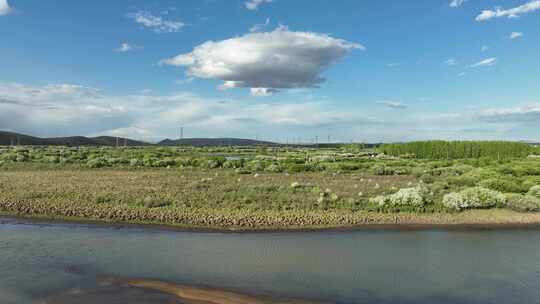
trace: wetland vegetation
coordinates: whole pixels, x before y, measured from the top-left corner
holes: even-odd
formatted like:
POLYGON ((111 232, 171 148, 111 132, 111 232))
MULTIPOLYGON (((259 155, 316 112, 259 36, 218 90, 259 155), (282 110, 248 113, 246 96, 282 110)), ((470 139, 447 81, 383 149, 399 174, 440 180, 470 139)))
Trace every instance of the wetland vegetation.
POLYGON ((4 147, 0 149, 0 212, 5 215, 131 223, 163 224, 194 228, 239 229, 277 229, 343 227, 374 223, 383 224, 463 224, 486 223, 540 223, 540 181, 540 167, 539 148, 523 143, 491 142, 447 142, 437 141, 385 145, 368 149, 361 145, 343 145, 335 147, 171 147, 4 147))

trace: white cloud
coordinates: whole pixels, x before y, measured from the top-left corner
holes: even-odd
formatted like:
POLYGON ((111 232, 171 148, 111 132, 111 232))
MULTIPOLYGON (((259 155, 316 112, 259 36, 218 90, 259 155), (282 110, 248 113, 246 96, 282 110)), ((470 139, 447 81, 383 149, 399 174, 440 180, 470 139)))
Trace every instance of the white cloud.
POLYGON ((466 72, 461 72, 457 75, 460 77, 462 77, 466 75, 466 72))
POLYGON ((497 58, 491 57, 493 58, 488 58, 480 61, 476 63, 472 64, 467 67, 471 68, 475 68, 485 66, 491 66, 497 63, 497 58))
POLYGON ((221 99, 206 99, 193 94, 180 92, 169 95, 158 95, 146 90, 136 95, 108 95, 95 88, 67 84, 39 86, 0 83, 0 129, 8 129, 40 136, 97 135, 129 136, 135 139, 153 140, 176 135, 178 123, 182 122, 192 135, 213 137, 226 136, 244 136, 253 130, 282 130, 284 135, 294 127, 301 131, 305 128, 316 128, 331 125, 336 126, 367 121, 371 121, 360 114, 337 110, 317 101, 257 103, 250 101, 231 101, 225 102, 221 99))
POLYGON ((469 0, 452 0, 449 5, 451 7, 459 7, 463 4, 469 0))
POLYGON ((488 50, 489 48, 490 47, 485 45, 481 47, 481 52, 484 52, 488 50))
POLYGON ((266 18, 266 20, 265 22, 261 24, 257 24, 251 27, 249 31, 252 32, 259 32, 263 30, 270 25, 270 18, 266 18))
MULTIPOLYGON (((272 102, 258 102, 261 99, 225 101, 221 98, 205 98, 190 93, 180 92, 167 95, 150 94, 120 95, 109 95, 96 88, 68 84, 37 86, 12 83, 0 83, 0 128, 39 136, 108 135, 155 141, 168 137, 177 138, 180 121, 185 128, 184 133, 191 137, 237 137, 252 138, 256 134, 275 140, 278 136, 282 141, 288 136, 308 138, 318 135, 336 134, 332 139, 348 141, 352 139, 375 142, 386 141, 400 141, 437 138, 444 139, 540 139, 537 131, 540 127, 540 103, 530 103, 523 106, 480 109, 466 109, 452 113, 424 113, 420 115, 415 111, 385 112, 381 118, 373 113, 363 111, 361 105, 343 108, 330 101, 321 102, 316 100, 297 101, 300 96, 285 94, 281 96, 292 100, 276 100, 272 97, 272 102)), ((387 106, 400 108, 401 102, 390 101, 387 106)))
POLYGON ((495 18, 503 17, 514 18, 518 18, 522 14, 532 12, 536 10, 540 9, 540 0, 534 0, 514 8, 506 9, 502 9, 498 7, 493 10, 484 10, 476 17, 476 21, 484 21, 489 20, 495 18))
POLYGON ((7 0, 0 0, 0 16, 10 14, 8 13, 12 12, 12 9, 9 4, 7 0))
POLYGON ((258 92, 262 90, 316 87, 325 80, 319 75, 327 68, 343 57, 350 51, 354 49, 365 49, 362 45, 335 38, 328 35, 309 32, 298 32, 290 31, 285 27, 281 26, 271 32, 253 33, 221 41, 208 41, 194 48, 192 52, 178 55, 160 62, 162 64, 187 67, 187 75, 193 77, 222 80, 223 82, 219 89, 228 89, 241 87, 250 88, 256 88, 258 92))
POLYGON ((257 10, 259 5, 266 3, 270 3, 274 0, 250 0, 245 2, 245 7, 249 10, 257 10))
POLYGON ((126 42, 124 42, 117 48, 113 49, 113 51, 118 52, 126 52, 134 50, 134 46, 133 46, 126 42))
POLYGON ((519 38, 523 36, 523 33, 521 32, 512 32, 509 37, 510 39, 514 39, 519 38))
POLYGON ((480 118, 487 121, 494 122, 540 122, 540 103, 533 103, 523 106, 511 108, 491 108, 480 111, 477 115, 480 118))
POLYGON ((147 11, 141 11, 132 14, 128 14, 128 17, 132 18, 135 22, 149 28, 153 29, 157 33, 166 33, 177 32, 186 25, 180 21, 176 21, 164 20, 162 17, 153 15, 153 14, 147 11))
POLYGON ((392 62, 394 63, 389 63, 388 62, 387 67, 396 67, 401 65, 402 64, 398 62, 392 62))
POLYGON ((406 109, 407 107, 406 105, 401 102, 397 101, 381 101, 377 103, 379 103, 387 107, 394 109, 406 109))
POLYGON ((453 66, 458 64, 457 60, 453 59, 449 59, 443 62, 445 63, 445 64, 449 66, 453 66))

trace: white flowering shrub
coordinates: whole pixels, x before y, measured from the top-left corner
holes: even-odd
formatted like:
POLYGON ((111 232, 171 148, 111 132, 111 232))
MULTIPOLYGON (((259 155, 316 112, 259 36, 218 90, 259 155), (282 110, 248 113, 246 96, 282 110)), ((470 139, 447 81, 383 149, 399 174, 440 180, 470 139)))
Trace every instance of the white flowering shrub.
POLYGON ((528 192, 527 194, 531 196, 533 196, 537 198, 540 198, 540 185, 536 185, 532 187, 531 187, 528 192))
POLYGON ((448 194, 443 197, 443 204, 446 208, 459 211, 463 209, 486 208, 505 205, 506 201, 506 197, 503 193, 481 187, 471 187, 473 188, 468 188, 458 193, 452 193, 448 194))
POLYGON ((512 194, 507 194, 507 198, 506 207, 513 210, 523 212, 540 211, 540 198, 529 194, 525 195, 510 193, 512 194))
POLYGON ((468 207, 464 200, 463 196, 459 193, 451 193, 444 195, 443 200, 443 204, 447 209, 456 210, 460 210, 468 207))
POLYGON ((393 194, 382 196, 378 196, 369 200, 372 202, 382 207, 387 206, 403 206, 420 207, 425 205, 428 201, 427 188, 420 186, 412 188, 403 188, 399 190, 393 194))

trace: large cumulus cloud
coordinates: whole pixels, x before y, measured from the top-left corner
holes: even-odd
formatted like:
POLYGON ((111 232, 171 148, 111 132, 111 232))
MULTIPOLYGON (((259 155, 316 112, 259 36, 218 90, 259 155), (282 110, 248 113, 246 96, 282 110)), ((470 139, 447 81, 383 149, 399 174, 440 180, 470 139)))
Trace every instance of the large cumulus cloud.
POLYGON ((316 87, 325 80, 320 75, 325 69, 343 57, 350 51, 354 49, 365 49, 362 45, 335 38, 325 34, 289 31, 286 27, 281 26, 271 32, 253 33, 217 42, 211 41, 206 42, 194 48, 192 52, 178 55, 161 61, 162 64, 187 67, 187 74, 192 77, 223 80, 222 89, 227 89, 240 87, 251 88, 254 95, 266 95, 281 89, 316 87))
POLYGON ((6 15, 12 11, 7 0, 0 0, 0 16, 6 15))

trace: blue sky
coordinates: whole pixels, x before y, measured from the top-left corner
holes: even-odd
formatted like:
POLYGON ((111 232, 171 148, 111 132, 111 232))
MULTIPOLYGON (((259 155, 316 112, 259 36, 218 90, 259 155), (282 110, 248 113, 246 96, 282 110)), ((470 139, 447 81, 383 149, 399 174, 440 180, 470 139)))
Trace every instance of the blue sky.
POLYGON ((477 0, 357 1, 306 0, 106 1, 72 1, 0 0, 0 128, 42 136, 88 135, 118 135, 154 141, 167 137, 178 137, 178 127, 182 124, 188 137, 238 137, 310 141, 315 137, 344 141, 402 141, 418 139, 493 139, 540 140, 540 0, 491 1, 477 0))

